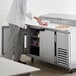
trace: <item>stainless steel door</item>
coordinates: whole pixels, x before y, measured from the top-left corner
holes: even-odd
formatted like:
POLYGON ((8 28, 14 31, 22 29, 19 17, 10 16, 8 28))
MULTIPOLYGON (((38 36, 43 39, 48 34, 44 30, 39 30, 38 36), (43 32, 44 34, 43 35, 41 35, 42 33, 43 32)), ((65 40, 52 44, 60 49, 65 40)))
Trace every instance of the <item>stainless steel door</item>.
POLYGON ((45 31, 41 31, 40 34, 40 58, 45 61, 50 63, 54 63, 54 31, 50 31, 46 30, 45 31))

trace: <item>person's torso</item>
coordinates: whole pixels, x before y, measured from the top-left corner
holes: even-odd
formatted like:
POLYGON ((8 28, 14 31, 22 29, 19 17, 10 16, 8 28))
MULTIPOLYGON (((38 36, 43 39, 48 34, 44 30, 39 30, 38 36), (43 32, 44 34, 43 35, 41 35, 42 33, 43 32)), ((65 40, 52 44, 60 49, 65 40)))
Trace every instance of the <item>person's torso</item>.
MULTIPOLYGON (((22 25, 24 25, 25 18, 23 12, 22 8, 23 8, 23 3, 25 3, 25 6, 24 7, 26 7, 26 0, 14 0, 13 4, 12 5, 11 9, 8 15, 8 23, 11 23, 22 27, 22 25)), ((26 9, 27 8, 25 8, 25 9, 26 9)))

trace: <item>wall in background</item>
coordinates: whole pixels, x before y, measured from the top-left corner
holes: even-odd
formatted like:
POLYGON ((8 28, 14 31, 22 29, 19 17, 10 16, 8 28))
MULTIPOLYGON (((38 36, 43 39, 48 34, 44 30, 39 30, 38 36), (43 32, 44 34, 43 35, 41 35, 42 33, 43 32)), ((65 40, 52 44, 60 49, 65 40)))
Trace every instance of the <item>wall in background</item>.
MULTIPOLYGON (((43 14, 52 13, 58 13, 65 14, 76 15, 76 0, 29 0, 29 5, 30 9, 29 7, 30 10, 33 14, 34 15, 38 16, 43 14)), ((8 25, 6 19, 8 12, 11 6, 13 0, 0 0, 0 55, 1 53, 2 46, 1 48, 2 38, 1 40, 2 36, 2 32, 1 31, 2 31, 1 27, 4 26, 8 25)))
POLYGON ((33 14, 38 15, 49 13, 58 13, 65 14, 76 15, 76 7, 75 9, 76 5, 75 2, 76 4, 76 0, 40 0, 42 1, 38 0, 29 0, 30 7, 30 11, 31 10, 33 14))

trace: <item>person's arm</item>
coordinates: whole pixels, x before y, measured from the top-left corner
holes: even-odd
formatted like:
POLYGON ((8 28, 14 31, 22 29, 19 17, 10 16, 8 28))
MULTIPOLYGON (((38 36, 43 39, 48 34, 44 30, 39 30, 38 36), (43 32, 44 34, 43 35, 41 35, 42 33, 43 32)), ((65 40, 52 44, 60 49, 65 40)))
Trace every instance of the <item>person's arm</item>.
POLYGON ((28 5, 29 1, 30 0, 23 0, 22 11, 24 15, 24 17, 28 17, 29 19, 33 19, 34 17, 28 7, 29 7, 29 3, 28 5))
POLYGON ((44 21, 40 18, 38 17, 34 17, 34 20, 35 18, 40 25, 48 26, 48 23, 44 21))
POLYGON ((36 19, 37 21, 40 25, 45 25, 45 26, 49 25, 40 18, 35 16, 30 12, 28 8, 29 6, 28 2, 30 1, 28 0, 24 0, 22 9, 23 11, 24 16, 26 17, 26 16, 30 19, 32 20, 34 17, 35 21, 36 19))

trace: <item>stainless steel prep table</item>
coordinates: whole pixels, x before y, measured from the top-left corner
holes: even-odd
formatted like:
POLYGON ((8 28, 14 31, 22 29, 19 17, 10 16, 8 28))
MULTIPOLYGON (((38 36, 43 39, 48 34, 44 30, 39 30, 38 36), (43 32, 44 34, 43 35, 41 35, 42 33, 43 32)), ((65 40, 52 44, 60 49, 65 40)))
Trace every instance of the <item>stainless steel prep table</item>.
POLYGON ((0 76, 22 76, 23 75, 30 76, 32 72, 39 71, 40 69, 26 65, 19 63, 15 61, 10 60, 2 57, 0 57, 0 76))
MULTIPOLYGON (((76 68, 76 58, 75 60, 76 52, 76 31, 75 22, 76 22, 75 18, 72 18, 72 21, 71 18, 69 19, 68 15, 66 20, 65 16, 64 18, 60 18, 59 16, 59 19, 54 17, 55 18, 49 17, 54 20, 50 20, 50 23, 47 19, 45 20, 41 15, 41 19, 42 18, 46 21, 48 22, 48 26, 40 26, 35 20, 29 21, 25 24, 27 24, 27 55, 34 59, 35 58, 39 59, 52 64, 63 67, 69 69, 69 71, 73 72, 71 71, 76 68), (65 28, 58 28, 56 27, 61 25, 64 26, 68 25, 70 27, 63 29, 65 28), (71 26, 71 21, 72 23, 74 20, 74 22, 71 26), (54 21, 55 19, 55 23, 54 21)), ((47 16, 46 14, 45 18, 47 16)))

